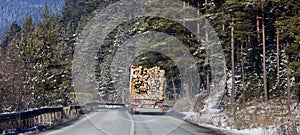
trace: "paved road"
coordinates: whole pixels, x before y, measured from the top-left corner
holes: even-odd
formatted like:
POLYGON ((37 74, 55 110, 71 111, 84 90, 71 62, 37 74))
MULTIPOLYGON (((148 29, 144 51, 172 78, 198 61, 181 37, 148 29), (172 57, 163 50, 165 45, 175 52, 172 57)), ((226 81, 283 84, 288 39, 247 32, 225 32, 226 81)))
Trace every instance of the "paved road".
POLYGON ((40 133, 38 134, 45 135, 97 135, 156 135, 203 135, 222 134, 217 132, 210 129, 202 128, 193 125, 172 117, 163 115, 130 115, 126 110, 122 109, 116 110, 101 110, 97 112, 90 113, 78 121, 71 123, 49 130, 40 133))

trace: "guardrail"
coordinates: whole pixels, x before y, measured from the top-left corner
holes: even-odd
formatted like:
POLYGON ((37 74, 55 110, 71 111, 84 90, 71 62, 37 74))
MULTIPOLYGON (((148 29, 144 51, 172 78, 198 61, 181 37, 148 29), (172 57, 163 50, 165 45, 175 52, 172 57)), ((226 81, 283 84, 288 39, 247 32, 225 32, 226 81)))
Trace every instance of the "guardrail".
POLYGON ((120 106, 125 107, 125 104, 113 103, 99 103, 95 102, 93 103, 87 103, 86 106, 100 105, 104 105, 113 106, 120 106))
POLYGON ((78 117, 82 112, 81 107, 79 106, 71 106, 69 107, 51 107, 35 109, 19 112, 0 114, 0 134, 3 133, 9 133, 13 131, 21 132, 22 130, 26 130, 26 129, 38 126, 41 127, 46 127, 50 126, 54 124, 58 124, 68 120, 77 119, 78 117))
POLYGON ((95 102, 93 103, 89 103, 85 104, 85 108, 83 109, 90 111, 95 111, 99 109, 113 109, 124 108, 126 107, 125 104, 111 103, 99 103, 95 102))

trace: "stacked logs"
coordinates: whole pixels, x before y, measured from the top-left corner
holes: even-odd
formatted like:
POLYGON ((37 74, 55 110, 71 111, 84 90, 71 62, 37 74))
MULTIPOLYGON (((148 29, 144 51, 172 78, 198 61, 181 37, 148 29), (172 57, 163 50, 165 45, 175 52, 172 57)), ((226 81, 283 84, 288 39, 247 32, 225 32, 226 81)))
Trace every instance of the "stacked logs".
POLYGON ((141 66, 138 67, 134 69, 132 78, 133 88, 135 94, 133 95, 135 99, 137 99, 158 100, 156 99, 163 100, 164 98, 164 84, 165 80, 164 76, 165 72, 164 70, 160 70, 160 68, 156 66, 152 68, 144 68, 141 66))

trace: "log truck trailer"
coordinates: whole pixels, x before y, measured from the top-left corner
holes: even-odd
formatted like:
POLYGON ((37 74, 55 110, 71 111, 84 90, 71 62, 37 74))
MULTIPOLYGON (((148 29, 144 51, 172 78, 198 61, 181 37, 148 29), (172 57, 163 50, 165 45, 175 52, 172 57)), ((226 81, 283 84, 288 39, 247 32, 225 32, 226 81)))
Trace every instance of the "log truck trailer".
POLYGON ((134 114, 137 113, 162 113, 164 108, 163 107, 164 96, 165 82, 165 71, 156 66, 151 68, 144 68, 141 66, 131 66, 130 73, 130 98, 129 109, 130 113, 134 114))

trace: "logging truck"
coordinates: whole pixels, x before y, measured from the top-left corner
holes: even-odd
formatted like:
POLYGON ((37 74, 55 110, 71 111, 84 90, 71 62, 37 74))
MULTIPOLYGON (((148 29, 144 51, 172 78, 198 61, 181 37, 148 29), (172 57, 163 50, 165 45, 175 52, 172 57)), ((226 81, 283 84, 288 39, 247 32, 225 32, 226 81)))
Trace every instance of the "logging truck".
POLYGON ((156 66, 151 68, 144 68, 141 66, 131 66, 130 73, 130 98, 129 109, 130 113, 134 114, 139 113, 163 113, 164 90, 165 88, 165 71, 156 66))

